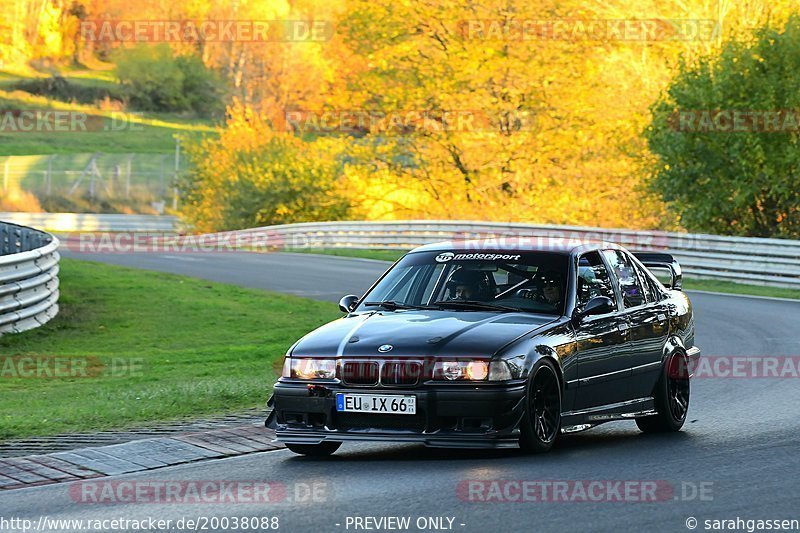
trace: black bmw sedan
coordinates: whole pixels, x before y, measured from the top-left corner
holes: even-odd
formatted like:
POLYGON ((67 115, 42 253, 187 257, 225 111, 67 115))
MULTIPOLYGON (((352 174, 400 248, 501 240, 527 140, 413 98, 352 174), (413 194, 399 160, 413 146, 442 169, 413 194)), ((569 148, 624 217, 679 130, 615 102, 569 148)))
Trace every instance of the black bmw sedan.
POLYGON ((346 316, 305 335, 289 349, 270 404, 275 408, 267 424, 276 429, 278 439, 297 454, 330 455, 345 441, 421 442, 428 446, 484 448, 517 447, 530 452, 547 452, 560 434, 585 430, 611 420, 633 420, 645 432, 679 431, 687 417, 691 373, 701 352, 694 344, 694 322, 690 301, 681 290, 681 268, 670 255, 662 253, 635 254, 610 243, 546 244, 487 247, 483 240, 427 245, 411 251, 398 261, 362 296, 345 296, 339 304, 346 316), (652 273, 662 268, 670 279, 664 284, 652 273))

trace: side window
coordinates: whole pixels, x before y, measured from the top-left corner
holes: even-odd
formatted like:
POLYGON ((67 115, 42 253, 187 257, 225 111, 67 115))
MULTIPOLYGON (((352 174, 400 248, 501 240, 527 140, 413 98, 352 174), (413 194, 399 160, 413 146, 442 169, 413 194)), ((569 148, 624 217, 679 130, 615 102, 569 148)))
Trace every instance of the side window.
POLYGON ((604 250, 603 253, 607 259, 615 276, 618 281, 623 300, 623 304, 625 308, 635 307, 646 303, 644 291, 637 273, 629 259, 621 252, 617 250, 604 250))
POLYGON ((643 286, 648 302, 656 302, 660 300, 660 293, 651 277, 637 264, 633 262, 633 265, 643 286))
POLYGON ((598 252, 591 252, 581 256, 578 265, 577 294, 577 304, 580 309, 592 298, 598 296, 605 296, 616 302, 615 297, 608 272, 598 252))

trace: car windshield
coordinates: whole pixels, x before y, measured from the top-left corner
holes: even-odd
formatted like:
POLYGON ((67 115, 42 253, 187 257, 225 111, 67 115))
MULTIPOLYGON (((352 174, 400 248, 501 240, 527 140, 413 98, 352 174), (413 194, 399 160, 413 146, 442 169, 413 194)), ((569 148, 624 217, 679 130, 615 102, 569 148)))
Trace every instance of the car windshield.
POLYGON ((455 250, 442 252, 418 252, 408 254, 391 269, 362 300, 357 311, 385 310, 434 309, 484 310, 499 312, 519 311, 558 315, 564 313, 568 258, 565 254, 545 252, 505 251, 476 252, 455 250))

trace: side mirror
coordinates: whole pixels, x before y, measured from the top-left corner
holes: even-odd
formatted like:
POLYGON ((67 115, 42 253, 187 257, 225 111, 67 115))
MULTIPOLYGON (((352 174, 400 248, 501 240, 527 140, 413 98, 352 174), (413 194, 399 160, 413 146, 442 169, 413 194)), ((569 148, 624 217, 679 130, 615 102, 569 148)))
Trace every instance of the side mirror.
POLYGON ((613 301, 610 298, 602 296, 597 296, 589 300, 582 311, 576 311, 573 317, 579 323, 584 317, 611 313, 616 309, 613 301))
POLYGON ((339 307, 342 312, 348 313, 352 312, 355 308, 359 300, 358 296, 352 295, 347 295, 342 298, 339 302, 339 307))

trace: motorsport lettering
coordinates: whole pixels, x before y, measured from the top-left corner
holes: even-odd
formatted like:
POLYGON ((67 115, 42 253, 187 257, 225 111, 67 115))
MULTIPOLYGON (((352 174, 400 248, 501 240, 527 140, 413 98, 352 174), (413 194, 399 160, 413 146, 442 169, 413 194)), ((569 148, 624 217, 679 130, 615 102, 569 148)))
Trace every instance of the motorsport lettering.
POLYGON ((469 254, 457 254, 452 260, 520 260, 521 255, 496 254, 486 253, 471 253, 469 254))

